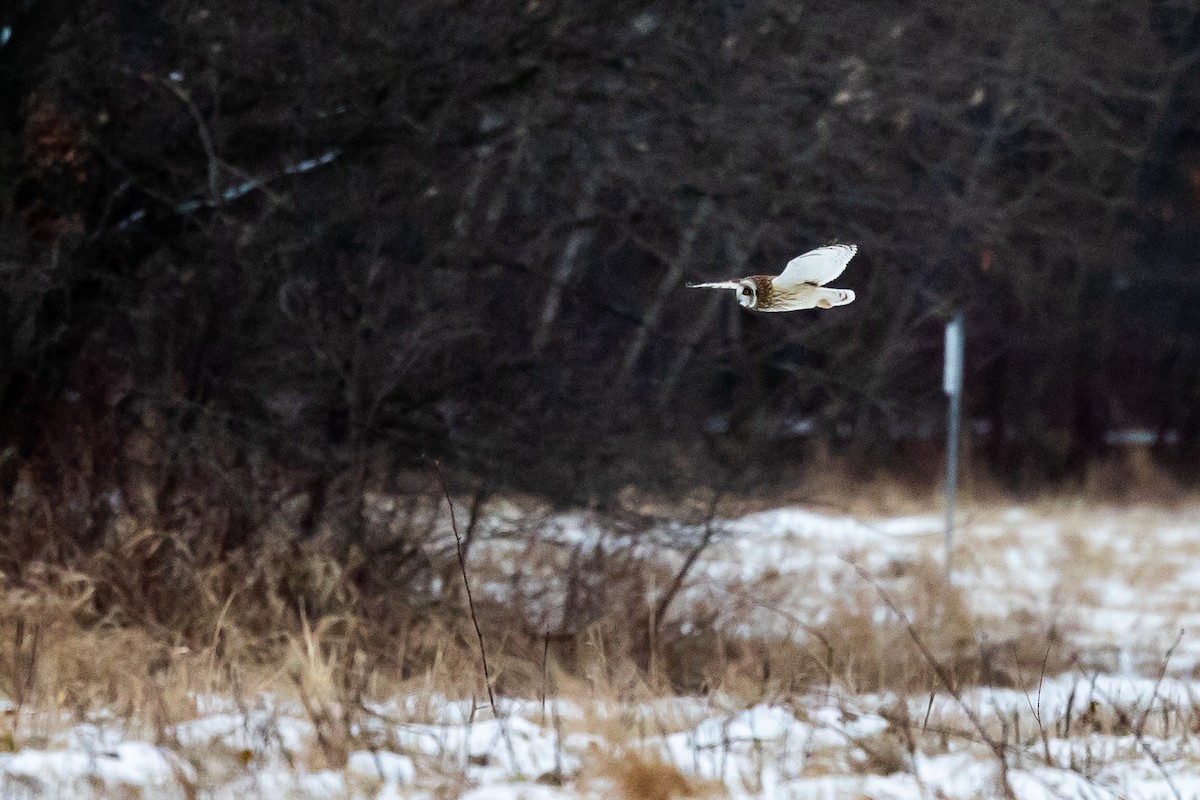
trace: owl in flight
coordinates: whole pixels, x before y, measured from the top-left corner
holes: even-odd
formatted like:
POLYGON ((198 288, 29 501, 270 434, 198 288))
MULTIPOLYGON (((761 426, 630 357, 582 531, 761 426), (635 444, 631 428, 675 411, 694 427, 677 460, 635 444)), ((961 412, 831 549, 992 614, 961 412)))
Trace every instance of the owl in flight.
POLYGON ((825 284, 839 276, 857 251, 857 245, 836 244, 815 249, 791 260, 779 276, 754 275, 735 280, 687 285, 692 288, 736 289, 739 304, 747 309, 764 312, 777 312, 816 308, 826 309, 847 304, 855 300, 855 292, 845 289, 823 288, 825 284))

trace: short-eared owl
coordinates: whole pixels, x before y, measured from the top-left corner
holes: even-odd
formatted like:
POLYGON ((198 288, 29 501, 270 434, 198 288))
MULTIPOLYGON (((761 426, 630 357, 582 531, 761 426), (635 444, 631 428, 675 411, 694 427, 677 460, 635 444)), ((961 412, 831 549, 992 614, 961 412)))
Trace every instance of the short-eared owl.
POLYGON ((855 292, 845 289, 823 288, 825 284, 839 276, 856 253, 858 246, 837 244, 814 249, 791 260, 781 274, 775 277, 756 275, 734 280, 687 285, 694 288, 736 289, 739 304, 748 309, 765 312, 777 312, 816 308, 826 309, 847 304, 855 300, 855 292))

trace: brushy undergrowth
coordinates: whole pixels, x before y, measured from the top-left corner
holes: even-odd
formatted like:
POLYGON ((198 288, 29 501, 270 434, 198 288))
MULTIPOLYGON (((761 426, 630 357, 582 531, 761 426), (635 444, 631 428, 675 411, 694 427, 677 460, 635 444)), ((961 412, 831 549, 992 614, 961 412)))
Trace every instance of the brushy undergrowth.
POLYGON ((475 625, 483 635, 493 691, 509 696, 544 697, 551 675, 627 695, 733 693, 750 701, 835 684, 857 691, 926 688, 946 678, 956 684, 1026 685, 1069 664, 1072 651, 1048 620, 1031 618, 1000 636, 979 627, 961 588, 946 582, 939 566, 926 558, 894 566, 893 574, 870 576, 827 600, 820 622, 796 618, 790 632, 774 635, 730 625, 743 603, 766 605, 773 593, 754 583, 738 586, 739 595, 689 596, 686 588, 704 581, 694 562, 713 539, 714 520, 784 502, 836 513, 899 513, 930 506, 933 488, 880 477, 864 485, 834 459, 821 460, 790 493, 771 498, 701 489, 672 501, 630 488, 591 511, 612 534, 602 545, 545 536, 553 510, 537 498, 494 493, 486 483, 454 485, 459 545, 455 543, 443 487, 432 469, 402 472, 371 468, 333 478, 238 461, 217 441, 203 459, 172 460, 162 419, 146 413, 112 459, 102 435, 63 437, 55 459, 0 462, 7 491, 0 519, 0 693, 19 706, 59 707, 81 715, 100 706, 151 716, 185 712, 195 694, 269 691, 302 698, 318 717, 335 717, 330 708, 421 687, 460 697, 486 697, 475 625), (875 577, 886 580, 891 599, 906 615, 883 613, 875 577), (476 593, 470 608, 459 562, 459 546, 476 593), (820 499, 839 497, 855 508, 837 508, 820 499))
MULTIPOLYGON (((555 511, 533 498, 475 492, 454 495, 455 526, 439 483, 426 475, 324 498, 286 481, 266 479, 245 489, 248 498, 205 503, 182 489, 122 493, 145 503, 96 497, 85 503, 62 489, 51 492, 27 469, 17 474, 0 534, 0 697, 12 703, 0 720, 0 752, 37 748, 71 723, 113 717, 188 762, 178 781, 199 790, 254 769, 270 750, 176 741, 179 726, 210 713, 214 698, 246 715, 269 708, 262 698, 287 699, 311 731, 300 750, 288 754, 298 771, 347 770, 355 752, 404 749, 380 734, 378 701, 406 697, 403 724, 433 721, 455 702, 466 701, 474 720, 491 716, 476 623, 488 658, 493 694, 543 708, 540 726, 602 738, 606 749, 587 754, 575 772, 534 777, 604 787, 632 798, 720 795, 717 787, 640 748, 647 731, 627 710, 686 694, 727 710, 766 704, 808 713, 797 698, 891 697, 880 712, 889 727, 806 760, 805 774, 890 774, 911 770, 914 752, 939 752, 957 740, 995 756, 997 764, 1061 761, 1052 739, 1088 734, 1148 736, 1195 729, 1195 707, 1168 708, 1152 697, 1128 708, 1092 693, 1050 718, 1031 699, 1029 713, 972 719, 961 702, 931 719, 909 707, 913 698, 954 697, 977 686, 1016 688, 1037 699, 1044 678, 1082 669, 1066 632, 1028 613, 1001 628, 976 616, 966 594, 929 555, 893 559, 822 599, 820 619, 799 618, 777 590, 788 575, 763 575, 704 591, 706 576, 695 564, 714 540, 715 521, 762 507, 762 498, 731 500, 703 493, 673 504, 632 491, 586 518, 612 534, 598 539, 555 531, 555 511), (730 624, 748 609, 772 604, 775 617, 790 619, 782 634, 730 624), (570 720, 545 716, 547 700, 606 710, 570 720), (475 601, 466 599, 463 564, 475 601)), ((1099 575, 1117 569, 1116 555, 1091 541, 1068 514, 1060 520, 1070 568, 1099 575)), ((671 720, 669 713, 654 717, 658 733, 693 728, 697 719, 671 720)), ((912 497, 883 488, 879 503, 913 504, 912 497)), ((1138 580, 1153 581, 1159 575, 1144 563, 1138 580)), ((462 776, 441 763, 439 781, 462 776)))
POLYGON ((0 579, 0 693, 20 707, 60 708, 81 718, 102 707, 160 722, 194 713, 194 697, 268 691, 303 701, 335 762, 349 724, 338 717, 368 698, 427 691, 458 697, 486 698, 472 611, 484 638, 494 690, 507 696, 544 697, 553 685, 576 681, 621 697, 723 692, 753 701, 835 684, 856 691, 925 689, 937 683, 1016 685, 1062 668, 1070 657, 1065 643, 1040 634, 988 643, 958 588, 946 582, 937 564, 920 560, 889 585, 906 617, 879 614, 878 587, 867 581, 844 597, 832 598, 825 620, 788 636, 749 635, 720 624, 713 607, 663 602, 664 588, 679 584, 696 542, 680 547, 674 560, 657 558, 639 539, 644 521, 625 513, 611 521, 625 533, 616 546, 567 548, 537 538, 545 512, 530 501, 457 498, 467 577, 476 585, 474 608, 467 601, 443 498, 434 490, 406 495, 369 494, 362 502, 363 534, 351 545, 327 529, 305 538, 285 528, 300 502, 281 501, 264 534, 228 547, 212 540, 200 514, 172 527, 117 514, 90 548, 55 541, 49 504, 27 494, 25 515, 9 514, 10 553, 30 553, 7 561, 0 579), (481 538, 489 514, 502 519, 503 551, 481 538), (514 549, 523 567, 513 577, 494 562, 514 549), (556 591, 546 589, 547 573, 558 582, 556 591))

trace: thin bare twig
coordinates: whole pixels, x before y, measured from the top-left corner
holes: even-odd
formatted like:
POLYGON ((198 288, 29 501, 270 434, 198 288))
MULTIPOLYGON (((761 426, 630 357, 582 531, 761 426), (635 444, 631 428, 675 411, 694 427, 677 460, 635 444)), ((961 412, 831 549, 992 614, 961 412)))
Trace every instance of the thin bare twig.
POLYGON ((432 463, 449 508, 451 524, 456 543, 456 552, 464 585, 470 613, 480 648, 482 669, 490 705, 494 715, 498 720, 500 716, 493 692, 483 633, 478 620, 469 581, 462 541, 457 525, 454 507, 440 462, 433 458, 432 463))
POLYGON ((904 612, 882 586, 858 564, 848 559, 843 559, 865 581, 873 587, 883 602, 903 623, 909 636, 942 685, 953 698, 972 724, 981 739, 990 747, 1000 764, 1002 786, 1007 797, 1013 797, 1013 791, 1008 782, 1008 765, 1006 744, 991 737, 977 713, 967 704, 944 666, 936 659, 904 612))
MULTIPOLYGON (((1182 800, 1181 792, 1160 758, 1146 742, 1141 723, 1132 730, 1133 738, 1161 775, 1176 800, 1182 800)), ((1175 649, 1181 641, 1184 631, 1181 630, 1175 641, 1168 650, 1164 659, 1164 663, 1150 699, 1148 708, 1152 706, 1161 682, 1166 671, 1169 660, 1175 649)), ((1117 703, 1104 692, 1095 685, 1095 678, 1093 676, 1091 689, 1092 695, 1097 695, 1113 708, 1117 709, 1117 703)))
POLYGON ((1047 664, 1052 642, 1048 640, 1040 671, 1036 706, 1033 710, 1035 720, 1038 727, 1040 739, 1043 746, 1043 753, 1047 766, 1054 766, 1050 745, 1049 734, 1044 725, 1041 713, 1041 699, 1047 664))
POLYGON ((1170 659, 1183 637, 1185 632, 1182 628, 1176 638, 1166 653, 1146 708, 1133 732, 1134 738, 1163 777, 1176 800, 1183 800, 1180 791, 1162 761, 1145 740, 1144 731, 1146 720, 1153 706, 1168 667, 1170 659))
POLYGON ((716 491, 705 514, 703 534, 700 541, 689 551, 667 590, 660 599, 654 611, 653 625, 660 624, 683 585, 688 575, 698 559, 709 546, 718 531, 714 523, 718 507, 726 492, 728 481, 716 491))
POLYGON ((1179 645, 1184 635, 1184 630, 1181 629, 1174 641, 1165 654, 1163 662, 1156 679, 1151 696, 1134 730, 1135 737, 1140 739, 1143 735, 1147 719, 1153 707, 1173 653, 1179 645))
POLYGON ((189 93, 182 87, 170 80, 156 79, 157 83, 164 87, 184 103, 197 126, 199 138, 207 159, 207 179, 210 202, 216 204, 220 200, 219 183, 219 167, 227 166, 217 154, 215 146, 206 121, 203 115, 189 93))

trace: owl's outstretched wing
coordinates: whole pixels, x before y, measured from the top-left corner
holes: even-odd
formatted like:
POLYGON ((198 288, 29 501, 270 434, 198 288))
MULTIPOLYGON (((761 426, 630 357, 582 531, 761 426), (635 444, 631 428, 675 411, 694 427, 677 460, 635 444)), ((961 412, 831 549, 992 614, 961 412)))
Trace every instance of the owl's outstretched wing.
POLYGON ((819 286, 825 284, 840 275, 858 250, 856 245, 843 245, 839 244, 818 248, 798 256, 789 262, 783 272, 772 281, 777 285, 788 286, 808 283, 819 286))
POLYGON ((687 288, 715 288, 738 289, 742 287, 739 281, 730 280, 732 281, 726 281, 694 284, 690 283, 686 284, 687 288))

